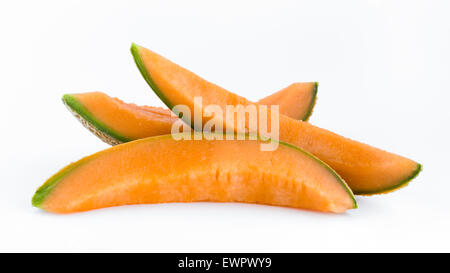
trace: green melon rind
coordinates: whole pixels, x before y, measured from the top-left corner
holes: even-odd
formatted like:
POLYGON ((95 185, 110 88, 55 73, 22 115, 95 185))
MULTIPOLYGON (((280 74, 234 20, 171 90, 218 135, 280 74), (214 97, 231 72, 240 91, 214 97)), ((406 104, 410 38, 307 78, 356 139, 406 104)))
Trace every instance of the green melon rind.
MULTIPOLYGON (((99 152, 91 156, 88 156, 67 166, 51 177, 40 187, 38 189, 32 199, 32 205, 39 208, 42 208, 42 205, 47 197, 51 194, 52 190, 68 175, 81 166, 104 153, 108 152, 112 149, 117 149, 121 147, 115 146, 108 149, 99 152)), ((351 190, 343 179, 329 166, 313 155, 306 151, 298 147, 291 144, 285 142, 279 141, 279 144, 295 150, 304 154, 312 159, 318 163, 322 166, 329 172, 333 175, 339 184, 344 187, 345 191, 347 192, 353 203, 353 208, 357 208, 357 203, 354 195, 351 190)), ((172 135, 159 135, 161 136, 156 136, 137 140, 132 142, 135 144, 138 142, 151 141, 155 141, 167 138, 172 137, 172 135)), ((192 134, 190 133, 182 133, 179 135, 188 134, 192 134)))
MULTIPOLYGON (((138 46, 133 43, 131 49, 134 58, 138 68, 145 79, 150 86, 152 90, 156 93, 158 97, 160 97, 165 104, 171 109, 171 104, 169 100, 165 98, 162 91, 158 87, 151 78, 142 61, 140 57, 139 50, 138 46)), ((279 143, 282 143, 287 146, 295 148, 314 158, 330 171, 339 181, 344 187, 347 192, 351 197, 355 208, 357 208, 356 200, 351 190, 343 179, 330 167, 327 164, 308 152, 298 147, 291 144, 279 141, 279 143)), ((318 85, 316 81, 315 86, 315 92, 317 92, 318 85)), ((189 122, 186 123, 189 124, 189 122)))
POLYGON ((421 172, 423 168, 421 164, 417 163, 417 166, 415 170, 406 178, 397 184, 381 189, 373 191, 354 191, 354 194, 361 195, 366 195, 385 194, 399 189, 406 186, 421 172))
POLYGON ((317 99, 318 86, 319 84, 318 82, 314 82, 313 93, 312 99, 310 103, 307 111, 303 117, 299 119, 306 122, 308 121, 313 112, 313 110, 315 106, 317 99))
POLYGON ((66 93, 62 99, 65 104, 73 111, 79 115, 88 123, 96 129, 106 135, 120 142, 128 142, 132 140, 126 137, 125 137, 111 129, 107 125, 100 121, 91 113, 85 108, 83 104, 72 95, 66 93))

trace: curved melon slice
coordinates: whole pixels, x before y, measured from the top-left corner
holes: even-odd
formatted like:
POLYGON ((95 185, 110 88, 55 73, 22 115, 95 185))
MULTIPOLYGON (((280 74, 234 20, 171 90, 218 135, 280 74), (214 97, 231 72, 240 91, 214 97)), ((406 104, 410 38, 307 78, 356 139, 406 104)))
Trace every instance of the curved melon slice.
POLYGON ((308 82, 306 83, 295 83, 277 92, 258 101, 257 104, 262 105, 279 105, 279 109, 280 113, 289 117, 300 120, 307 121, 311 115, 316 101, 316 97, 318 86, 318 82, 308 82))
MULTIPOLYGON (((90 93, 70 94, 64 95, 62 99, 64 103, 77 119, 87 128, 102 140, 110 145, 114 145, 142 138, 166 134, 170 134, 172 125, 178 118, 171 116, 171 110, 157 107, 141 106, 126 103, 116 98, 112 98, 105 94, 100 92, 88 92, 90 93)), ((281 90, 274 94, 259 101, 258 104, 271 105, 279 105, 280 112, 292 117, 305 120, 309 118, 315 103, 318 83, 310 82, 312 83, 295 83, 281 90)))
MULTIPOLYGON (((356 194, 373 194, 391 191, 404 185, 417 175, 421 169, 421 165, 407 158, 378 149, 373 147, 338 135, 305 122, 296 120, 280 114, 279 123, 279 136, 280 140, 293 144, 311 153, 329 165, 340 174, 356 194)), ((142 75, 153 90, 170 109, 175 105, 186 105, 194 112, 193 101, 195 96, 202 97, 203 106, 215 104, 225 108, 226 105, 248 105, 252 103, 245 99, 201 78, 195 74, 175 64, 163 57, 143 47, 133 44, 131 50, 136 63, 142 75)), ((221 119, 217 122, 223 122, 224 117, 214 117, 221 119)))
POLYGON ((251 140, 174 140, 171 135, 165 135, 143 139, 115 146, 82 159, 66 167, 46 181, 36 192, 32 201, 33 205, 51 212, 64 213, 83 211, 119 205, 176 202, 212 201, 219 202, 242 202, 284 206, 339 213, 356 207, 356 202, 352 193, 343 180, 328 166, 310 154, 292 145, 281 143, 275 152, 265 152, 260 150, 261 141, 251 140))

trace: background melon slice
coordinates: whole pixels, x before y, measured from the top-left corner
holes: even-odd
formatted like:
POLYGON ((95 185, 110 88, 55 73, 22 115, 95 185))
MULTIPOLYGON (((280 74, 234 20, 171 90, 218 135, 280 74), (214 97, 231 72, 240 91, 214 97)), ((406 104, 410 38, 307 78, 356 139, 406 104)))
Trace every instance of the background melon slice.
POLYGON ((261 141, 251 140, 174 140, 171 135, 166 135, 143 139, 115 146, 80 160, 66 167, 46 181, 37 191, 32 200, 33 205, 51 212, 68 213, 121 205, 169 202, 213 201, 218 202, 242 202, 284 206, 339 213, 356 207, 356 202, 352 193, 343 180, 328 166, 310 154, 292 145, 281 143, 276 151, 266 152, 260 150, 261 141))
POLYGON ((126 103, 116 98, 112 98, 105 94, 100 92, 88 92, 90 93, 70 94, 63 95, 63 101, 66 106, 83 125, 105 142, 111 145, 114 145, 126 142, 151 136, 170 134, 172 124, 179 118, 172 116, 170 110, 157 107, 142 106, 126 103))
POLYGON ((318 86, 318 82, 308 82, 306 83, 295 83, 277 92, 258 101, 257 104, 264 105, 279 105, 279 109, 280 113, 289 117, 300 120, 307 121, 311 115, 317 98, 316 97, 318 86))
MULTIPOLYGON (((100 92, 87 92, 89 93, 69 94, 64 95, 62 99, 64 103, 72 113, 82 124, 103 141, 111 145, 115 145, 121 143, 152 136, 162 135, 171 133, 171 126, 178 118, 171 116, 171 111, 160 107, 138 106, 134 104, 124 102, 116 98, 112 98, 105 94, 100 92)), ((315 81, 310 83, 295 83, 259 101, 259 104, 280 106, 280 112, 292 117, 305 120, 309 118, 315 103, 318 85, 315 81)))
MULTIPOLYGON (((378 149, 373 147, 338 135, 305 122, 296 120, 280 114, 280 140, 287 142, 302 148, 316 156, 329 165, 341 175, 356 194, 373 194, 391 191, 404 185, 417 175, 421 169, 421 165, 407 158, 378 149)), ((228 105, 248 105, 252 103, 245 99, 201 78, 195 74, 177 65, 163 57, 143 47, 133 44, 131 50, 136 63, 142 75, 154 91, 168 107, 181 104, 190 107, 193 113, 193 97, 198 96, 202 97, 203 105, 215 104, 224 107, 228 105)), ((220 119, 219 122, 223 122, 224 117, 213 117, 220 119)))

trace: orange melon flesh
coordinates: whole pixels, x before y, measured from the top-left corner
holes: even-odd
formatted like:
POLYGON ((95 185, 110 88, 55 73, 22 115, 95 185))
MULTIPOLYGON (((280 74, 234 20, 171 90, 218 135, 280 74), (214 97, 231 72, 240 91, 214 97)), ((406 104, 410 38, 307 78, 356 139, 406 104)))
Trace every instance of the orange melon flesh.
MULTIPOLYGON (((404 185, 417 175, 421 169, 421 165, 407 158, 346 138, 324 129, 315 126, 311 124, 280 115, 279 122, 279 140, 293 144, 311 153, 329 165, 341 175, 355 194, 373 194, 391 191, 404 185)), ((251 102, 216 85, 207 81, 161 56, 143 47, 133 44, 131 50, 136 63, 141 73, 154 91, 169 107, 180 104, 187 105, 194 112, 193 99, 196 96, 202 97, 203 106, 211 104, 220 105, 224 110, 226 105, 249 105, 251 102)), ((225 117, 214 117, 223 121, 225 117)))
MULTIPOLYGON (((166 134, 170 134, 172 125, 178 118, 172 116, 170 110, 157 107, 141 106, 126 103, 116 98, 112 98, 105 94, 100 92, 87 92, 89 93, 71 94, 67 94, 63 96, 63 101, 72 113, 89 129, 107 143, 114 145, 142 138, 166 134)), ((264 99, 260 100, 259 104, 272 105, 279 105, 280 112, 292 117, 302 119, 307 119, 311 115, 315 100, 317 91, 317 83, 295 83, 264 99)))
POLYGON ((249 140, 174 140, 171 135, 143 139, 115 146, 80 160, 66 167, 52 177, 39 188, 33 198, 33 205, 51 212, 62 213, 76 212, 121 205, 178 202, 210 201, 219 202, 241 202, 294 207, 329 212, 340 213, 357 206, 351 191, 340 177, 328 166, 310 154, 292 145, 281 143, 276 151, 266 152, 260 150, 261 141, 249 140))

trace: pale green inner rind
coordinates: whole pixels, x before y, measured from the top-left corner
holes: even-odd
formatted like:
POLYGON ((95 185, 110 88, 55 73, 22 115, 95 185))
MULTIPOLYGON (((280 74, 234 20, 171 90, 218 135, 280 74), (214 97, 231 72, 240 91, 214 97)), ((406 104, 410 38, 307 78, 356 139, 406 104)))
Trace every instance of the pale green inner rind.
POLYGON ((125 137, 111 129, 107 125, 100 121, 86 109, 82 103, 78 101, 75 97, 69 94, 65 94, 62 99, 66 105, 78 114, 86 121, 94 127, 99 131, 107 135, 112 138, 117 140, 121 142, 128 142, 133 140, 125 137))
POLYGON ((173 106, 170 102, 164 95, 154 82, 144 65, 140 56, 139 49, 140 46, 134 43, 132 43, 131 49, 130 49, 135 62, 141 74, 145 80, 149 85, 155 93, 169 109, 173 109, 173 106))
POLYGON ((313 93, 313 95, 307 111, 304 116, 305 117, 299 118, 305 122, 308 121, 313 112, 314 107, 316 103, 317 98, 318 86, 318 82, 314 82, 313 93))
MULTIPOLYGON (((71 173, 79 167, 102 154, 107 152, 113 149, 119 149, 127 145, 131 145, 131 143, 113 147, 82 159, 67 166, 51 177, 38 189, 32 199, 32 205, 36 207, 40 207, 53 190, 63 179, 63 178, 71 173)), ((357 203, 355 198, 351 190, 342 178, 332 169, 325 163, 313 155, 303 150, 298 147, 291 144, 285 142, 279 141, 279 144, 295 150, 300 152, 306 155, 320 164, 335 177, 338 183, 343 186, 346 191, 353 202, 353 208, 357 208, 357 203)), ((172 135, 159 135, 161 136, 156 136, 138 140, 132 142, 134 145, 140 142, 155 141, 163 139, 172 137, 172 135)), ((192 134, 190 133, 183 133, 186 134, 192 134)))
POLYGON ((403 180, 402 180, 397 184, 384 188, 378 190, 368 191, 355 191, 354 193, 358 195, 371 195, 387 193, 400 188, 407 185, 413 179, 418 176, 418 175, 422 170, 422 165, 418 163, 417 162, 417 166, 415 170, 407 177, 403 180))

